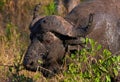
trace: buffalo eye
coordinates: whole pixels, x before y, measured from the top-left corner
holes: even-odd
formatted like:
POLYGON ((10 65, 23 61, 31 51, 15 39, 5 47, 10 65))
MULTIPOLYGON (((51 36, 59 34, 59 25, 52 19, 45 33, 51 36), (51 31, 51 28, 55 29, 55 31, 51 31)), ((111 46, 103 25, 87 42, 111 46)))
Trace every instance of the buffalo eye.
POLYGON ((41 59, 45 59, 46 58, 46 54, 45 53, 41 53, 40 56, 43 58, 41 59))
POLYGON ((45 20, 41 21, 44 23, 47 23, 47 21, 45 20))

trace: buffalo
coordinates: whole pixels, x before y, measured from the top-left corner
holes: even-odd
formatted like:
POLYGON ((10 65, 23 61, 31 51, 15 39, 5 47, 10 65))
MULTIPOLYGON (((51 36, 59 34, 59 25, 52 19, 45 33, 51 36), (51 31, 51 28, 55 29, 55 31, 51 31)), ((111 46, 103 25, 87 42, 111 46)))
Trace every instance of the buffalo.
POLYGON ((37 16, 35 17, 30 25, 30 29, 31 33, 30 35, 31 43, 29 46, 24 58, 24 62, 23 63, 26 68, 27 69, 35 71, 38 69, 42 72, 44 76, 49 77, 53 76, 54 75, 60 71, 61 69, 62 60, 66 54, 72 50, 75 50, 77 46, 80 46, 85 43, 83 42, 82 42, 81 38, 85 39, 85 37, 93 38, 95 40, 99 43, 103 45, 103 47, 109 49, 113 54, 120 51, 120 5, 120 1, 118 0, 92 0, 88 1, 81 3, 77 6, 69 13, 63 18, 63 17, 58 16, 54 15, 43 17, 37 16), (69 49, 68 46, 76 46, 69 49))

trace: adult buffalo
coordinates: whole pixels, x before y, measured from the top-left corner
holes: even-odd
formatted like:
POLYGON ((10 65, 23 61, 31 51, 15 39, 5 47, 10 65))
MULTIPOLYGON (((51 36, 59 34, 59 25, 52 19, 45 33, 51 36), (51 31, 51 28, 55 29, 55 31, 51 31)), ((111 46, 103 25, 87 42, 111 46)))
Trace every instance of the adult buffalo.
POLYGON ((92 0, 87 2, 81 3, 77 6, 64 18, 63 18, 59 16, 55 16, 55 15, 43 17, 42 18, 36 17, 31 24, 30 28, 31 32, 31 43, 28 49, 24 59, 24 66, 28 69, 33 70, 37 70, 37 67, 41 66, 45 68, 46 69, 50 70, 50 72, 46 72, 46 70, 42 71, 45 76, 50 76, 55 74, 59 70, 55 70, 60 68, 60 64, 62 63, 58 62, 64 57, 65 53, 69 51, 65 50, 67 49, 66 45, 79 45, 82 43, 80 38, 86 36, 94 39, 104 46, 103 47, 108 49, 113 53, 115 53, 119 51, 120 49, 120 18, 119 19, 120 13, 120 1, 118 0, 92 0), (39 60, 43 62, 42 63, 38 62, 39 60))

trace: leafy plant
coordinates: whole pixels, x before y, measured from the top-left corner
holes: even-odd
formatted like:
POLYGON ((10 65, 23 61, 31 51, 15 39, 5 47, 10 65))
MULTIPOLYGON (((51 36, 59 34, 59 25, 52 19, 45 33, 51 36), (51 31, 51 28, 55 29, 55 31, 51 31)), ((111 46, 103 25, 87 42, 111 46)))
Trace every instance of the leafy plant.
POLYGON ((85 48, 81 50, 76 52, 76 54, 71 54, 71 60, 73 60, 72 63, 69 64, 67 71, 64 72, 64 74, 65 78, 64 78, 63 82, 85 82, 83 81, 88 82, 111 82, 111 77, 114 78, 118 75, 118 71, 120 68, 120 66, 118 65, 120 62, 120 56, 112 55, 112 53, 108 50, 106 49, 102 50, 102 46, 93 40, 92 39, 88 39, 87 37, 86 42, 88 44, 90 44, 89 48, 85 48))

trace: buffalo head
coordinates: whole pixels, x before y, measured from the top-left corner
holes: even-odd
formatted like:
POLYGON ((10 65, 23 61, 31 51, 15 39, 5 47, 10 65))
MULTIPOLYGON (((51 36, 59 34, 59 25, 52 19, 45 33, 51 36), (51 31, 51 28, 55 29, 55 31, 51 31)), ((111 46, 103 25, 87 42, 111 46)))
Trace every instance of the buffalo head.
POLYGON ((34 38, 31 42, 31 43, 28 48, 28 49, 24 58, 24 62, 23 63, 26 68, 26 69, 34 71, 37 70, 38 66, 41 66, 42 64, 43 61, 44 63, 44 58, 46 57, 47 53, 47 51, 44 45, 36 38, 34 38))
POLYGON ((38 70, 42 72, 44 76, 49 77, 54 75, 54 74, 59 72, 60 70, 60 65, 65 54, 65 48, 62 41, 58 38, 52 33, 51 32, 47 32, 41 35, 42 34, 39 34, 33 35, 34 38, 31 39, 31 42, 25 55, 23 65, 24 63, 25 68, 29 70, 34 71, 38 70))

